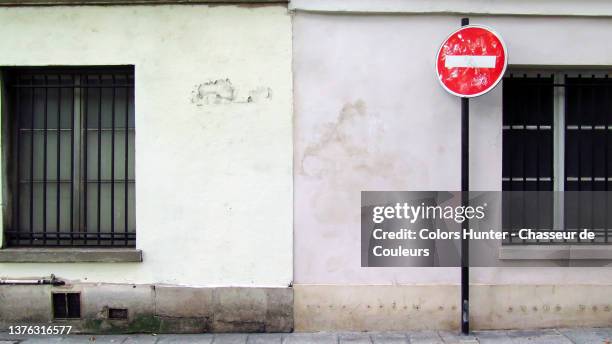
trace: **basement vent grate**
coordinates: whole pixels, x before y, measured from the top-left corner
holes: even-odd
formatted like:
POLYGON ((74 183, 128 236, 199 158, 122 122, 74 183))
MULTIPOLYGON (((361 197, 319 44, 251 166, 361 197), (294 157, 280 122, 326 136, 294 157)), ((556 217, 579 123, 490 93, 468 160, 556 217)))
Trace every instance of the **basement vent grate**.
POLYGON ((73 292, 71 293, 52 293, 53 314, 55 319, 77 319, 81 317, 81 310, 80 293, 73 292))
POLYGON ((124 308, 109 308, 108 311, 108 318, 111 319, 118 319, 122 320, 128 318, 128 310, 124 308))

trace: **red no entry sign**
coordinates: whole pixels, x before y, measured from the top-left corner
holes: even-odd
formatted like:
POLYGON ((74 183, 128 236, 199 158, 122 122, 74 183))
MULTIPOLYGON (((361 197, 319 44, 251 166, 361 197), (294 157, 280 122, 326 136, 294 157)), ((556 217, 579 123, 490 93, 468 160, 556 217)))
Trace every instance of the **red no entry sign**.
POLYGON ((502 78, 507 65, 507 53, 505 45, 501 37, 489 28, 477 25, 467 25, 452 33, 442 44, 437 54, 436 61, 437 76, 442 86, 451 94, 462 97, 475 97, 490 91, 502 78))

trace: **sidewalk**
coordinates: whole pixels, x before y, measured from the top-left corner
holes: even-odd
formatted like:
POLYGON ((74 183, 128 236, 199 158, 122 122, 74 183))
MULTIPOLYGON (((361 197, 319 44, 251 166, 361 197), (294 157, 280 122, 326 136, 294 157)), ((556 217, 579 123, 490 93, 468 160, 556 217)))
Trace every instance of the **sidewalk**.
POLYGON ((33 343, 83 343, 162 344, 166 343, 223 344, 339 344, 343 343, 352 344, 445 344, 458 343, 473 344, 478 343, 485 344, 489 343, 510 344, 524 343, 543 344, 584 344, 589 343, 612 344, 612 328, 588 328, 586 329, 559 329, 524 331, 520 330, 512 331, 479 331, 470 336, 461 336, 454 332, 442 331, 431 331, 400 333, 396 332, 374 333, 300 333, 278 334, 209 334, 187 335, 152 335, 148 334, 134 335, 72 335, 60 337, 32 336, 12 336, 5 332, 0 333, 0 344, 33 343))

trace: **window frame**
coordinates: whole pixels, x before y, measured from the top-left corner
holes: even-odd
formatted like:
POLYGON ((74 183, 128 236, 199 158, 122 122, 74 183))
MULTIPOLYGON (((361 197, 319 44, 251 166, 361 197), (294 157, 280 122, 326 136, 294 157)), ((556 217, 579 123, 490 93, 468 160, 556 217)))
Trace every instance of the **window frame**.
MULTIPOLYGON (((127 125, 135 120, 135 65, 118 65, 116 66, 68 66, 48 67, 44 66, 22 67, 3 67, 0 71, 2 130, 2 153, 5 162, 2 169, 3 196, 5 200, 3 229, 0 238, 0 247, 12 249, 27 248, 37 248, 43 251, 48 248, 74 248, 97 249, 109 247, 112 251, 119 248, 136 248, 136 224, 132 231, 127 224, 131 222, 126 213, 135 211, 135 205, 130 206, 128 198, 135 198, 135 175, 131 181, 128 169, 131 174, 135 172, 135 168, 130 169, 128 158, 135 164, 135 138, 128 139, 129 135, 135 136, 135 125, 127 125), (68 208, 73 217, 67 217, 74 222, 69 231, 61 231, 59 226, 56 231, 47 229, 43 234, 43 243, 32 244, 36 239, 14 239, 18 244, 12 243, 8 230, 17 233, 23 230, 14 226, 19 205, 17 199, 19 184, 16 170, 18 163, 17 131, 21 130, 18 114, 9 82, 14 82, 11 77, 23 75, 31 74, 45 75, 45 83, 41 88, 48 90, 52 82, 46 79, 48 75, 70 75, 73 87, 65 87, 72 90, 72 112, 74 117, 71 121, 70 161, 72 177, 70 183, 72 191, 70 193, 74 200, 68 208), (87 112, 85 103, 89 102, 87 93, 89 88, 100 90, 99 101, 102 105, 102 89, 110 87, 101 85, 97 87, 92 85, 82 86, 83 77, 89 80, 91 75, 98 75, 100 84, 104 75, 112 75, 113 85, 117 75, 125 75, 122 87, 126 89, 125 98, 125 128, 115 124, 113 107, 112 145, 114 153, 115 141, 120 140, 124 130, 126 143, 123 149, 126 157, 124 178, 112 178, 112 190, 116 189, 115 183, 120 182, 125 183, 125 239, 114 239, 115 232, 111 233, 110 239, 101 239, 100 228, 95 232, 91 229, 87 230, 83 215, 87 210, 83 204, 83 199, 88 196, 83 191, 92 180, 84 180, 83 175, 88 161, 84 145, 90 130, 82 115, 87 112), (68 233, 70 239, 59 239, 60 233, 68 233), (46 237, 47 233, 57 233, 57 239, 46 237), (59 244, 61 240, 71 240, 69 245, 59 244), (97 233, 98 238, 88 238, 92 233, 97 233), (85 244, 73 244, 78 240, 83 240, 85 244), (80 235, 82 239, 73 239, 76 234, 80 235), (46 243, 57 240, 57 245, 46 243), (109 240, 112 244, 100 243, 109 240), (19 243, 30 240, 30 244, 19 243), (125 240, 125 245, 117 244, 125 240)), ((112 106, 115 106, 116 91, 120 87, 113 86, 112 106)), ((55 180, 46 181, 46 183, 59 185, 61 177, 57 175, 55 180)), ((55 211, 52 207, 45 203, 45 208, 51 208, 46 212, 55 211)), ((99 215, 101 203, 95 203, 99 215)), ((98 140, 103 131, 98 127, 98 140)), ((45 108, 49 107, 47 98, 45 98, 45 108)), ((58 103, 58 117, 62 114, 58 103)), ((136 261, 132 254, 128 261, 136 261)), ((45 128, 44 130, 53 131, 57 128, 45 128)), ((114 228, 115 217, 110 218, 114 228)), ((88 259, 92 259, 92 255, 83 255, 88 259)), ((116 168, 111 168, 113 177, 116 168)), ((130 214, 134 221, 136 214, 130 214)), ((103 121, 101 115, 97 121, 103 121)), ((98 178, 98 185, 103 182, 98 178)), ((61 129, 57 127, 59 140, 59 133, 61 129)), ((63 97, 58 91, 58 96, 63 97)))
MULTIPOLYGON (((554 228, 564 228, 565 205, 563 191, 565 191, 566 175, 565 157, 566 153, 566 78, 577 77, 584 77, 609 78, 612 84, 611 72, 610 68, 604 69, 576 69, 534 68, 513 68, 508 70, 504 77, 515 75, 514 78, 527 77, 552 76, 553 80, 553 117, 552 138, 553 154, 552 171, 554 198, 554 228)), ((612 259, 612 242, 601 243, 597 242, 589 243, 578 243, 568 242, 561 245, 548 243, 530 244, 520 243, 500 244, 499 259, 519 260, 524 259, 552 259, 553 255, 561 259, 612 259)), ((505 144, 502 140, 502 150, 505 144)), ((609 125, 606 130, 611 130, 609 125)))
MULTIPOLYGON (((565 150, 566 146, 565 137, 565 87, 560 85, 564 85, 567 77, 575 77, 587 75, 594 76, 598 78, 612 75, 612 70, 608 69, 569 69, 565 70, 553 69, 513 69, 508 70, 504 77, 507 77, 514 74, 529 77, 535 77, 543 75, 552 75, 553 79, 553 133, 553 191, 565 191, 565 150)), ((612 83, 612 76, 609 81, 612 83)))

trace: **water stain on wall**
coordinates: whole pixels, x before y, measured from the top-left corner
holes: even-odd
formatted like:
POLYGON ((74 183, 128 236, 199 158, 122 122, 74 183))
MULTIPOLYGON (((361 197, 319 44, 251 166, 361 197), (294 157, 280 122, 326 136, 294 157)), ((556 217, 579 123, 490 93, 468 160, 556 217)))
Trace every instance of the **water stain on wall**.
MULTIPOLYGON (((333 122, 325 124, 322 128, 313 130, 314 138, 304 149, 296 169, 297 174, 311 180, 315 180, 323 185, 310 201, 314 214, 318 221, 326 223, 346 223, 347 216, 358 216, 358 212, 351 208, 362 190, 368 189, 368 185, 381 181, 392 184, 400 183, 401 179, 397 171, 395 150, 385 144, 388 140, 385 136, 385 123, 378 114, 367 111, 366 101, 359 99, 343 105, 333 122)), ((337 233, 327 233, 331 235, 340 235, 337 233)))

